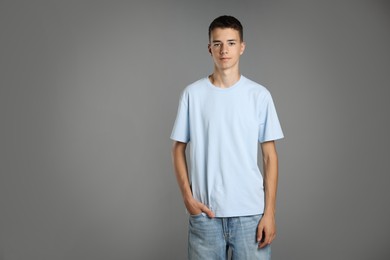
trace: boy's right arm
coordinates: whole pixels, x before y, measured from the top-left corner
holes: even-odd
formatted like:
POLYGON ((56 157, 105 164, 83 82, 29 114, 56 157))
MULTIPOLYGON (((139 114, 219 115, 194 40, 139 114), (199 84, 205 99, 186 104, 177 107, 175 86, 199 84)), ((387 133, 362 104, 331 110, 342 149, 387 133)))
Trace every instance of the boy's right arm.
POLYGON ((203 212, 207 214, 210 218, 214 217, 214 213, 202 203, 194 199, 192 193, 189 182, 188 177, 188 171, 185 151, 187 144, 182 142, 174 141, 172 148, 172 160, 177 181, 186 207, 190 215, 195 215, 199 214, 203 212))

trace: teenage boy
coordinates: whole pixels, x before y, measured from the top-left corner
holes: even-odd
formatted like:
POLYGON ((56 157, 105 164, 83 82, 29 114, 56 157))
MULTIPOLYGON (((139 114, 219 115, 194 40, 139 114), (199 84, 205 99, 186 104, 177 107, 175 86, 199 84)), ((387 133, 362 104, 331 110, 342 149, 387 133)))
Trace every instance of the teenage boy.
POLYGON ((188 249, 188 259, 227 259, 227 251, 231 249, 233 259, 270 259, 271 250, 270 245, 276 236, 275 215, 275 206, 278 176, 278 160, 274 140, 284 138, 271 95, 266 88, 244 77, 239 71, 239 60, 245 49, 242 24, 233 16, 220 16, 210 24, 208 50, 214 62, 214 69, 212 74, 186 87, 181 94, 177 115, 170 138, 174 141, 172 151, 173 164, 178 184, 187 210, 189 214, 188 249), (263 164, 263 178, 257 163, 257 154, 259 141, 261 145, 263 164), (188 142, 190 145, 190 171, 188 171, 185 151, 188 142))

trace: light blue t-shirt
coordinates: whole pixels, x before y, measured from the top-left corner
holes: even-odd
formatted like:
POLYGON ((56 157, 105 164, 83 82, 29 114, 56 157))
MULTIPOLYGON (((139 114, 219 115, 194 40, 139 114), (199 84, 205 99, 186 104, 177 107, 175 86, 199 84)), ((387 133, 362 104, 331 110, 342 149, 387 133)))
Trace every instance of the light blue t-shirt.
POLYGON ((271 95, 266 88, 248 79, 241 75, 240 80, 230 88, 220 88, 213 85, 208 78, 204 78, 186 87, 181 95, 177 116, 172 130, 171 139, 190 144, 190 162, 189 179, 194 198, 203 203, 213 211, 217 217, 229 217, 262 214, 264 210, 264 195, 263 180, 257 162, 258 143, 283 138, 283 134, 271 95))

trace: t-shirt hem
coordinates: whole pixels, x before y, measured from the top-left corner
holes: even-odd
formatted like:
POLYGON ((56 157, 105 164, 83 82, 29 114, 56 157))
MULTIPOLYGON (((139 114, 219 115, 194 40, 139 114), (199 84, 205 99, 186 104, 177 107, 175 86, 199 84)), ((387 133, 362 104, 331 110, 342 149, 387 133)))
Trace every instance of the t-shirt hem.
POLYGON ((260 143, 262 143, 270 141, 274 141, 279 140, 284 138, 284 135, 280 135, 282 136, 271 137, 273 138, 267 138, 263 140, 259 140, 260 143))
POLYGON ((182 138, 172 137, 171 135, 170 139, 174 141, 179 141, 180 142, 187 143, 190 141, 182 138))
POLYGON ((238 217, 249 216, 262 214, 265 212, 262 210, 258 210, 260 211, 254 211, 236 212, 222 212, 218 211, 214 212, 216 218, 217 217, 238 217))

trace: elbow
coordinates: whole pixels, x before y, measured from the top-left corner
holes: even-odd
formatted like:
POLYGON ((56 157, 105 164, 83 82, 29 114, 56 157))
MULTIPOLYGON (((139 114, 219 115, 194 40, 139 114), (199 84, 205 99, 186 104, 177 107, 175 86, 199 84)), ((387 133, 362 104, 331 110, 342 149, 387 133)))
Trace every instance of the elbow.
POLYGON ((264 165, 274 164, 276 163, 277 165, 278 161, 278 156, 276 150, 273 151, 268 153, 267 153, 263 155, 263 161, 264 165))

